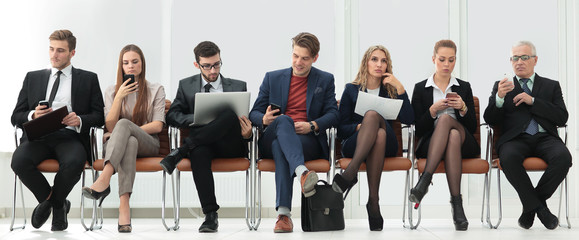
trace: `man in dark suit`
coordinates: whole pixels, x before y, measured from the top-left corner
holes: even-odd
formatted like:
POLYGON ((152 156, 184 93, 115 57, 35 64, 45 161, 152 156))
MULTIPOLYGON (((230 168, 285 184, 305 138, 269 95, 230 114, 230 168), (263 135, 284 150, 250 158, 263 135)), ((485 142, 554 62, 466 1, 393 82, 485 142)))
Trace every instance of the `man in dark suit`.
POLYGON ((571 165, 571 154, 557 134, 557 127, 565 125, 568 119, 568 113, 564 102, 560 85, 557 81, 542 77, 535 73, 534 68, 538 59, 534 45, 526 40, 517 43, 512 47, 510 59, 516 76, 512 79, 504 79, 495 83, 484 116, 485 122, 501 127, 502 134, 497 143, 496 147, 504 173, 517 192, 523 205, 523 212, 518 221, 520 226, 527 229, 533 225, 535 213, 547 229, 555 229, 558 225, 558 219, 549 211, 546 202, 564 179, 571 165), (538 157, 544 159, 548 166, 535 188, 522 164, 526 157, 538 157))
POLYGON ((196 60, 194 64, 202 73, 180 80, 177 95, 166 116, 167 124, 182 128, 190 128, 189 136, 185 140, 184 145, 174 150, 166 157, 160 163, 165 171, 171 174, 181 159, 188 156, 191 161, 192 172, 203 212, 206 216, 205 220, 199 228, 199 232, 216 232, 218 227, 217 212, 219 206, 216 201, 214 183, 211 167, 212 158, 227 158, 247 156, 247 141, 251 136, 251 123, 246 116, 238 117, 234 111, 229 108, 215 110, 220 112, 215 120, 205 125, 196 127, 189 127, 193 120, 195 101, 195 94, 199 92, 243 92, 247 91, 246 83, 242 81, 223 77, 220 73, 222 62, 218 46, 208 40, 198 44, 194 50, 196 60))
POLYGON ((50 35, 50 45, 49 52, 52 68, 30 72, 26 76, 11 118, 12 124, 21 127, 23 123, 47 114, 58 106, 67 106, 70 113, 61 121, 67 127, 32 141, 28 140, 24 133, 20 145, 14 152, 11 165, 12 169, 21 180, 32 192, 39 203, 33 211, 31 220, 33 227, 40 228, 46 221, 53 210, 52 225, 52 231, 62 231, 68 227, 67 214, 70 209, 70 203, 66 198, 79 179, 86 161, 90 160, 89 147, 89 131, 91 127, 104 125, 103 100, 97 74, 72 67, 70 60, 75 54, 76 39, 69 30, 57 30, 50 35), (36 166, 46 159, 55 158, 59 163, 59 170, 56 174, 52 188, 36 166), (49 106, 39 105, 41 100, 49 100, 49 106))
POLYGON ((292 67, 267 73, 260 88, 260 92, 250 113, 250 119, 263 133, 259 142, 260 155, 264 158, 273 158, 275 162, 276 194, 276 206, 278 218, 273 232, 293 232, 293 224, 290 217, 293 181, 293 176, 299 176, 303 194, 308 198, 315 193, 314 186, 318 179, 316 172, 307 170, 303 161, 322 158, 328 159, 328 150, 327 137, 325 131, 338 123, 337 103, 335 99, 335 93, 334 78, 332 74, 317 69, 311 66, 318 59, 319 43, 317 37, 309 33, 300 33, 292 39, 293 43, 292 67), (273 109, 277 105, 280 109, 273 109))

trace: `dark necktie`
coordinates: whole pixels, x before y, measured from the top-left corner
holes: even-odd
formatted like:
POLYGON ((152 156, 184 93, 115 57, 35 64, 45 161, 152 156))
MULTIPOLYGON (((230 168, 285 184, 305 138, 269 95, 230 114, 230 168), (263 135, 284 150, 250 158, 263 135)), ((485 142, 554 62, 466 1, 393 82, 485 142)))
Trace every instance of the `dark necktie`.
POLYGON ((208 83, 204 86, 205 92, 210 92, 210 90, 212 86, 210 83, 208 83))
POLYGON ((62 73, 62 71, 58 71, 57 73, 57 77, 53 85, 49 98, 49 106, 52 106, 52 103, 58 90, 59 85, 60 81, 60 77, 62 73))
MULTIPOLYGON (((525 132, 531 135, 535 135, 539 131, 538 126, 538 124, 534 118, 531 118, 529 124, 525 130, 525 132)), ((526 78, 520 80, 523 82, 522 86, 521 86, 524 92, 530 95, 531 95, 531 91, 528 86, 527 84, 530 79, 526 78)))

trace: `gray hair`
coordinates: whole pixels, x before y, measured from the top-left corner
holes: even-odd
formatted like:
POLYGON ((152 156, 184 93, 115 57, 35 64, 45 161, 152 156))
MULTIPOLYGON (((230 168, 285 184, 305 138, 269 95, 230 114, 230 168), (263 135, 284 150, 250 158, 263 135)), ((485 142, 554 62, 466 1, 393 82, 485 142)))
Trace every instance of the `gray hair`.
POLYGON ((529 41, 526 41, 522 40, 524 41, 519 41, 514 44, 513 44, 512 48, 523 46, 529 46, 531 48, 532 54, 533 56, 537 56, 536 49, 533 43, 529 41))

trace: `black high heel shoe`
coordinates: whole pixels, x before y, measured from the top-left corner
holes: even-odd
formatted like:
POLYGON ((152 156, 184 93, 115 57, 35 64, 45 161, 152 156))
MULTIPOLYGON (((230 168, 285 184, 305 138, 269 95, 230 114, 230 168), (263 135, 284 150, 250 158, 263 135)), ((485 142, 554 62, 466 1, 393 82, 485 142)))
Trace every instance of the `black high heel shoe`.
POLYGON ((468 221, 465 215, 462 203, 462 196, 460 195, 458 196, 451 196, 451 201, 450 201, 452 209, 453 220, 455 227, 456 230, 460 231, 464 231, 468 229, 468 221))
POLYGON ((82 190, 83 196, 87 198, 95 200, 99 200, 99 207, 101 206, 103 201, 110 193, 110 186, 103 190, 105 191, 99 192, 94 190, 89 187, 83 187, 82 190))
POLYGON ((410 190, 409 200, 412 202, 417 203, 415 206, 415 209, 418 208, 419 204, 424 196, 428 191, 428 188, 431 182, 432 178, 432 173, 424 172, 421 176, 418 182, 415 187, 410 190))
POLYGON ((347 180, 343 178, 341 174, 336 174, 333 179, 332 188, 335 192, 341 193, 345 193, 344 197, 344 201, 345 200, 348 194, 351 189, 357 182, 357 177, 356 177, 350 181, 347 180))
POLYGON ((368 215, 369 225, 371 231, 382 231, 383 227, 383 219, 380 213, 377 214, 380 214, 376 217, 371 216, 369 203, 368 205, 367 203, 366 206, 368 215))

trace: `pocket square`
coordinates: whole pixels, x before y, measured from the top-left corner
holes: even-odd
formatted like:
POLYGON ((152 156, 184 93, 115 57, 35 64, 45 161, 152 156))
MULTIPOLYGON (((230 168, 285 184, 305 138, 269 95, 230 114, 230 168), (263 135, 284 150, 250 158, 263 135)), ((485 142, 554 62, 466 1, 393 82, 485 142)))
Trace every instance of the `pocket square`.
POLYGON ((322 92, 324 90, 320 87, 317 87, 314 92, 314 94, 317 94, 322 92))

